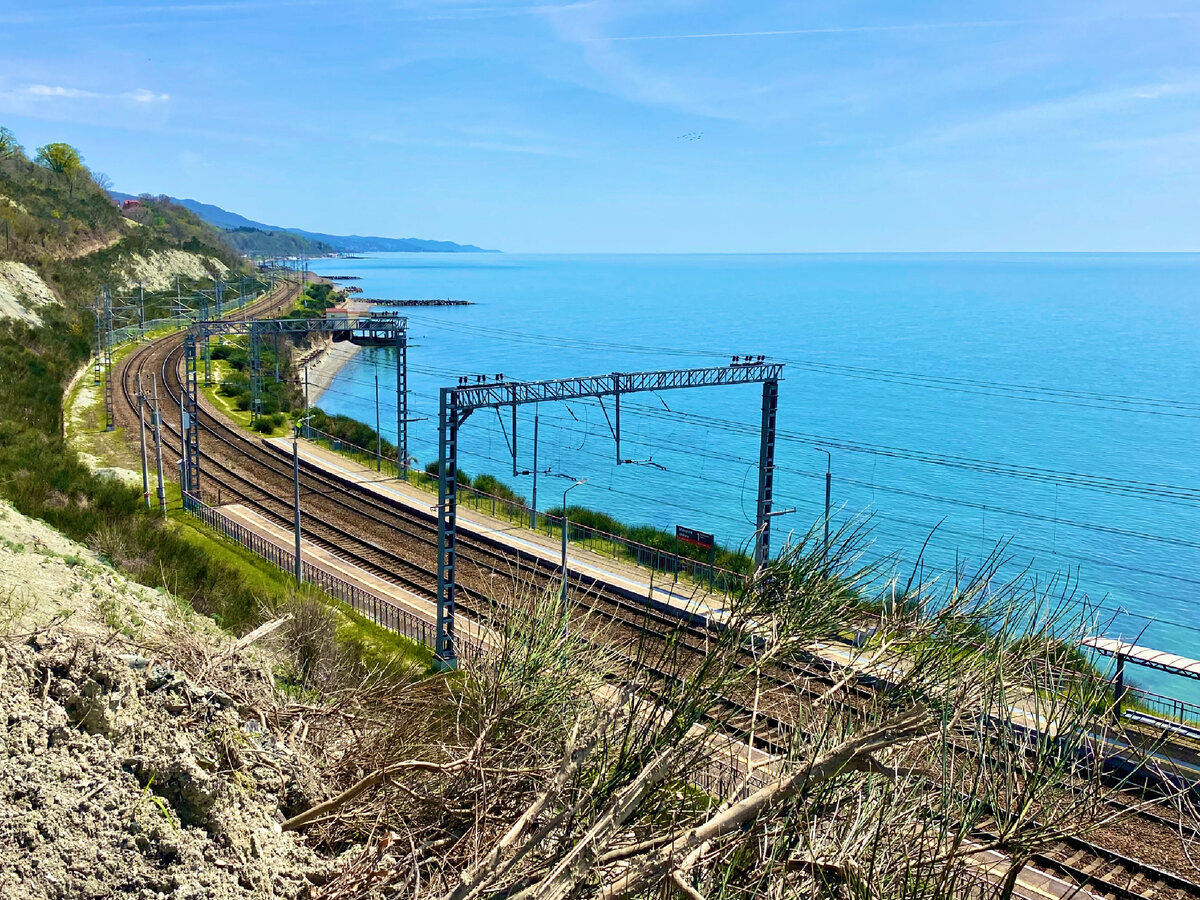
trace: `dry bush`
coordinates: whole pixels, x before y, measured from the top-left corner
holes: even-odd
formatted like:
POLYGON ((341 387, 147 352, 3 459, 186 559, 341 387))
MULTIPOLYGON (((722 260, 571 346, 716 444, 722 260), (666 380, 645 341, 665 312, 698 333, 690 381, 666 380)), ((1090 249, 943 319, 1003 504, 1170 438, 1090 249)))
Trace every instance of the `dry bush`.
POLYGON ((140 579, 151 562, 150 554, 140 546, 132 530, 132 525, 128 522, 110 520, 102 523, 89 535, 85 543, 92 550, 115 567, 127 573, 135 579, 140 579))
POLYGON ((337 627, 336 615, 327 604, 314 597, 293 595, 277 613, 288 618, 280 633, 280 642, 287 655, 291 669, 288 678, 296 684, 306 687, 316 684, 332 688, 330 675, 339 668, 341 653, 336 639, 337 627))
POLYGON ((1013 873, 1058 831, 1078 831, 1103 818, 1106 789, 1086 762, 1090 735, 1105 731, 1110 700, 1100 679, 1080 674, 1064 692, 1061 674, 1048 665, 1056 641, 1092 624, 1057 584, 1041 588, 1022 576, 1002 582, 1003 558, 999 552, 971 578, 944 585, 907 583, 898 591, 905 603, 886 603, 875 634, 858 651, 860 664, 883 678, 867 700, 854 692, 858 678, 849 675, 816 700, 802 696, 788 754, 755 768, 723 733, 732 697, 757 696, 756 685, 783 664, 806 660, 810 645, 863 624, 862 595, 877 592, 878 571, 859 565, 860 530, 841 533, 827 561, 813 535, 805 536, 759 573, 731 606, 729 628, 712 634, 708 655, 687 654, 672 637, 650 640, 581 627, 565 638, 555 596, 518 597, 496 610, 498 645, 455 675, 367 685, 299 713, 308 741, 323 754, 328 800, 284 823, 328 847, 348 850, 340 875, 313 892, 325 900, 390 896, 455 900, 664 896, 908 898, 1011 895, 1012 884, 982 884, 971 856, 987 843, 1014 859, 1013 873), (1013 703, 1058 724, 1057 736, 1025 731, 1012 723, 1013 703), (605 652, 605 640, 637 656, 634 666, 605 652), (703 789, 715 767, 726 769, 722 790, 703 789))

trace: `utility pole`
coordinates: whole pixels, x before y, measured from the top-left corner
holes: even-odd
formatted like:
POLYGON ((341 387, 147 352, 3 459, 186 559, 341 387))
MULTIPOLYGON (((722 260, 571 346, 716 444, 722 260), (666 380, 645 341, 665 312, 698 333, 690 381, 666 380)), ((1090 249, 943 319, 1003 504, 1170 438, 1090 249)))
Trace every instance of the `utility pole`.
POLYGON ((139 282, 139 304, 138 308, 139 324, 139 342, 144 341, 146 332, 145 325, 145 308, 144 285, 139 282))
POLYGON ((533 443, 533 463, 532 476, 533 480, 532 491, 532 497, 531 526, 535 531, 538 526, 537 481, 538 481, 538 449, 539 415, 535 410, 534 432, 533 443))
POLYGON ((567 506, 567 494, 576 487, 586 483, 588 479, 580 479, 565 489, 563 493, 562 514, 562 577, 561 596, 563 635, 564 639, 568 633, 568 578, 567 560, 569 525, 567 506))
POLYGON ((827 456, 827 470, 825 480, 824 534, 823 553, 823 569, 824 577, 828 577, 828 559, 830 540, 830 517, 831 495, 831 452, 822 448, 814 448, 818 452, 824 452, 827 456))
POLYGON ((304 370, 304 385, 305 407, 305 415, 304 420, 305 435, 306 439, 311 439, 311 428, 309 423, 310 413, 309 390, 308 367, 306 364, 304 370))
MULTIPOLYGON (((188 414, 181 403, 180 412, 181 429, 179 433, 181 437, 181 453, 185 458, 181 458, 179 462, 180 481, 181 492, 186 495, 189 490, 185 461, 187 451, 188 414)), ((184 506, 187 507, 186 496, 184 506)))
POLYGON ((151 508, 149 484, 146 431, 144 415, 145 397, 140 372, 137 379, 138 393, 139 436, 142 471, 143 498, 147 508, 151 508))
POLYGON ((407 328, 396 329, 396 386, 397 432, 396 453, 399 478, 405 482, 409 480, 408 407, 407 368, 407 328))
POLYGON ((160 513, 165 516, 167 507, 166 506, 163 466, 162 441, 161 434, 161 418, 158 401, 156 380, 152 374, 153 402, 152 420, 156 450, 157 488, 157 496, 160 513))
POLYGON ((102 308, 102 299, 100 294, 98 294, 94 310, 96 339, 96 350, 95 363, 93 369, 93 385, 100 385, 102 380, 103 350, 102 343, 103 339, 102 308))
POLYGON ((379 381, 378 372, 376 372, 374 380, 375 394, 375 406, 376 442, 377 472, 381 470, 381 444, 380 421, 379 392, 379 381))
POLYGON ((298 439, 299 433, 299 427, 294 427, 293 446, 294 503, 294 538, 295 544, 294 573, 297 583, 303 583, 303 575, 301 555, 301 522, 300 499, 299 464, 298 439))
POLYGON ((113 372, 113 310, 111 293, 107 284, 103 287, 104 317, 104 338, 103 342, 104 360, 104 393, 106 417, 106 431, 112 432, 115 428, 113 372))

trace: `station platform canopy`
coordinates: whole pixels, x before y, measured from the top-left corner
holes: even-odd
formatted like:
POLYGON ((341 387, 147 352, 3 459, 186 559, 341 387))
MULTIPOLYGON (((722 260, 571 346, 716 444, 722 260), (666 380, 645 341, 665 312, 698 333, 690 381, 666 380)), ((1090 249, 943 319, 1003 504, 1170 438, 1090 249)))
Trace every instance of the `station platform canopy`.
POLYGON ((1093 637, 1084 639, 1080 644, 1103 655, 1117 659, 1119 662, 1126 661, 1168 673, 1196 679, 1200 679, 1200 661, 1114 639, 1093 637))

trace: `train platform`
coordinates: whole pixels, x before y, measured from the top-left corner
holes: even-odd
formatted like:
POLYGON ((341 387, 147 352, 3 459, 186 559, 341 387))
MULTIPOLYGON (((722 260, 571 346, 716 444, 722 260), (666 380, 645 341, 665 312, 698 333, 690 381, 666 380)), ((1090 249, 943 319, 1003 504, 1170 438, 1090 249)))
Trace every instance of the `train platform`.
MULTIPOLYGON (((373 598, 426 625, 432 633, 436 626, 436 610, 433 603, 354 564, 305 539, 301 536, 301 558, 308 572, 315 570, 350 585, 367 598, 373 598)), ((241 504, 229 504, 213 508, 217 513, 276 548, 290 559, 295 547, 293 532, 280 526, 241 504)), ((459 639, 476 647, 486 647, 495 640, 487 629, 465 617, 459 617, 456 623, 459 639)), ((389 618, 375 603, 353 603, 357 611, 389 628, 389 618)))
MULTIPOLYGON (((721 594, 709 592, 705 586, 671 581, 670 576, 603 555, 583 546, 571 544, 568 555, 568 569, 572 574, 594 580, 676 611, 718 621, 726 615, 728 598, 721 594)), ((392 502, 396 502, 427 515, 435 511, 436 496, 396 478, 383 475, 371 468, 302 438, 298 444, 301 464, 312 470, 322 471, 344 482, 351 483, 392 502)), ((460 504, 457 513, 458 531, 490 539, 514 550, 533 555, 555 566, 561 565, 561 545, 557 537, 550 537, 460 504)), ((292 441, 286 438, 263 439, 264 444, 290 458, 292 454, 292 441)))

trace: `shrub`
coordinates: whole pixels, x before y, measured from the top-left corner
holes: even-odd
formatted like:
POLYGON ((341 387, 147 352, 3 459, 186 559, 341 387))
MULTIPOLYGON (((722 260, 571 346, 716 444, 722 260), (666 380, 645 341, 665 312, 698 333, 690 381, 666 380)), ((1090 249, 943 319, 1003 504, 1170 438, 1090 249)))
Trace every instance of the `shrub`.
POLYGON ((518 494, 507 485, 500 481, 496 477, 489 474, 482 474, 473 479, 472 486, 479 491, 512 502, 523 505, 527 505, 526 498, 518 494))
MULTIPOLYGON (((427 464, 425 468, 426 474, 435 479, 440 477, 441 471, 441 465, 440 461, 436 460, 427 464)), ((462 486, 471 486, 472 482, 471 478, 462 468, 456 470, 456 482, 462 486)))

